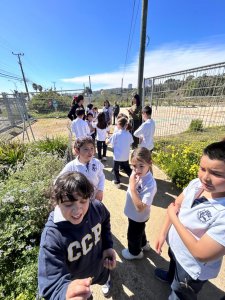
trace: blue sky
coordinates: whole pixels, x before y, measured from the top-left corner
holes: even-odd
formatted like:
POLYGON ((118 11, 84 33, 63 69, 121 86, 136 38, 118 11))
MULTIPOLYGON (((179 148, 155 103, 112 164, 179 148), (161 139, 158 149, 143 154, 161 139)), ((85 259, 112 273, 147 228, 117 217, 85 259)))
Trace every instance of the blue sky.
MULTIPOLYGON (((32 90, 31 84, 34 82, 46 88, 54 87, 53 81, 57 89, 82 89, 84 84, 88 86, 88 76, 90 75, 93 90, 115 87, 120 87, 122 76, 124 80, 124 88, 131 82, 136 87, 138 72, 138 60, 140 40, 140 24, 142 0, 66 0, 62 1, 54 0, 0 0, 0 73, 8 74, 21 77, 21 72, 16 57, 11 53, 23 53, 22 61, 25 74, 29 81, 28 88, 32 90), (132 11, 133 13, 133 25, 131 28, 132 11), (129 32, 130 34, 130 43, 128 48, 129 32)), ((147 33, 149 42, 146 48, 145 65, 145 77, 152 76, 225 61, 225 0, 190 0, 186 1, 170 0, 149 0, 148 11, 147 33)), ((15 80, 0 77, 0 92, 13 90, 17 87, 18 91, 24 91, 23 83, 15 80)))

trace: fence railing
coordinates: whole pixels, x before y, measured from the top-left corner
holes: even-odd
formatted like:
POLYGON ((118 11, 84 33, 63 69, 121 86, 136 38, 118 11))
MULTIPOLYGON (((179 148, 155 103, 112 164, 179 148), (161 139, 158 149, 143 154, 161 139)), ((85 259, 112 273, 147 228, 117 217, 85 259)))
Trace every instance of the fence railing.
POLYGON ((201 121, 204 127, 221 126, 225 125, 225 62, 217 64, 206 66, 158 76, 145 79, 145 98, 153 108, 153 117, 156 121, 156 136, 163 136, 180 133, 188 129, 192 121, 197 119, 201 121))

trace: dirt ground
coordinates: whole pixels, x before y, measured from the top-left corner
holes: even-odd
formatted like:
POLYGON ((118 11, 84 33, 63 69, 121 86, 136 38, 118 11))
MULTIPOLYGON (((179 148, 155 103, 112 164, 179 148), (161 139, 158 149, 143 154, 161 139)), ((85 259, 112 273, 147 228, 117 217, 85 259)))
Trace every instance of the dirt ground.
MULTIPOLYGON (((127 219, 123 213, 125 201, 125 196, 128 182, 128 178, 123 173, 121 189, 117 189, 112 183, 112 149, 108 146, 107 159, 104 163, 106 180, 104 194, 104 203, 111 214, 111 223, 114 240, 114 247, 117 253, 117 267, 112 273, 112 279, 113 283, 112 294, 109 299, 120 300, 132 299, 139 300, 167 300, 170 290, 168 285, 160 282, 154 278, 154 270, 156 266, 166 268, 168 267, 167 245, 165 245, 161 256, 157 255, 154 249, 154 242, 159 231, 165 215, 167 206, 179 192, 173 184, 167 179, 165 174, 154 165, 153 172, 157 182, 158 191, 154 200, 151 211, 151 216, 146 226, 146 231, 147 237, 152 247, 151 252, 145 252, 144 258, 139 261, 127 261, 122 258, 121 253, 122 249, 127 246, 126 231, 127 233, 127 219)), ((68 136, 68 126, 70 121, 62 119, 52 119, 48 120, 40 120, 32 125, 33 131, 37 140, 47 136, 64 135, 68 136)), ((225 258, 218 278, 207 283, 199 295, 199 300, 213 300, 221 299, 225 294, 225 258)), ((93 286, 93 293, 94 299, 99 300, 106 299, 102 296, 100 286, 93 286)))

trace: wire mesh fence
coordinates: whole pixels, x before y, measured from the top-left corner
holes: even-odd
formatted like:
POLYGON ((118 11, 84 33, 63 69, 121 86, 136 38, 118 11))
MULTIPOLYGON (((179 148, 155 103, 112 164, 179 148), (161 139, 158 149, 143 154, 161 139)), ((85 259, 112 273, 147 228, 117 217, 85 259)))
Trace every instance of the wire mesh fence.
POLYGON ((225 125, 225 63, 211 65, 177 72, 149 78, 145 79, 145 99, 152 105, 153 111, 153 117, 156 122, 156 136, 163 136, 175 134, 182 132, 188 129, 192 122, 197 122, 201 123, 203 127, 221 126, 225 125))

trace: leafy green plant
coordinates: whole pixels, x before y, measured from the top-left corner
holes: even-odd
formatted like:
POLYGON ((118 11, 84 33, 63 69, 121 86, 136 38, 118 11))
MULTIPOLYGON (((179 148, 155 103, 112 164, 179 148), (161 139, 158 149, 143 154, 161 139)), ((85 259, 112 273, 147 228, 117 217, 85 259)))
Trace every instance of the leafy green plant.
POLYGON ((39 141, 32 144, 31 146, 31 150, 38 151, 38 153, 41 152, 45 152, 54 154, 56 153, 62 157, 64 156, 68 145, 66 144, 68 143, 66 138, 62 137, 55 137, 51 138, 47 137, 43 140, 39 140, 39 141))
POLYGON ((19 161, 23 160, 25 151, 26 151, 27 147, 28 146, 24 144, 17 141, 3 142, 2 140, 0 143, 0 164, 14 165, 19 161))
POLYGON ((5 299, 9 300, 14 299, 24 299, 29 300, 34 299, 37 287, 37 266, 37 255, 41 232, 43 228, 49 213, 49 200, 46 195, 46 191, 52 181, 62 168, 64 164, 64 160, 57 155, 44 152, 40 152, 38 156, 33 157, 29 156, 22 169, 11 174, 6 182, 0 185, 0 250, 0 283, 0 294, 3 293, 5 299))
POLYGON ((196 119, 192 120, 190 125, 189 126, 188 130, 194 132, 199 131, 203 131, 203 120, 199 119, 196 119))
POLYGON ((208 144, 206 143, 197 143, 195 144, 180 144, 179 146, 171 145, 167 145, 159 150, 159 148, 154 154, 154 162, 160 166, 166 173, 177 187, 183 188, 193 179, 197 177, 198 170, 200 157, 201 157, 203 148, 208 144))

